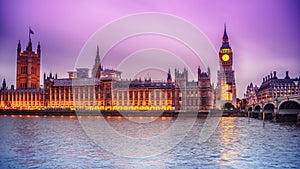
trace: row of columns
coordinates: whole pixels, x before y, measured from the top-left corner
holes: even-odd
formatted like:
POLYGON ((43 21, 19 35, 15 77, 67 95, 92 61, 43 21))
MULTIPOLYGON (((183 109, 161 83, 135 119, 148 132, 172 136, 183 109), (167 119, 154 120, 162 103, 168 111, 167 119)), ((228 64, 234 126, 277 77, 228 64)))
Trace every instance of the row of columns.
POLYGON ((3 107, 8 107, 20 109, 39 109, 43 107, 44 107, 44 103, 43 92, 38 92, 40 91, 34 92, 16 92, 10 91, 12 92, 1 93, 0 96, 0 106, 3 107))
POLYGON ((102 93, 93 86, 87 87, 79 87, 71 89, 71 87, 66 87, 50 88, 50 97, 48 107, 69 107, 74 104, 77 106, 94 106, 98 105, 103 106, 109 105, 110 106, 114 105, 123 106, 144 106, 148 105, 163 106, 172 105, 172 98, 174 97, 171 90, 166 90, 168 89, 163 90, 159 89, 147 90, 130 90, 132 91, 124 90, 113 90, 109 93, 104 92, 102 93), (106 104, 105 101, 110 101, 110 104, 106 104), (109 98, 106 97, 106 94, 110 94, 109 98), (130 93, 132 94, 132 98, 130 98, 130 93), (148 99, 146 96, 148 93, 148 99))

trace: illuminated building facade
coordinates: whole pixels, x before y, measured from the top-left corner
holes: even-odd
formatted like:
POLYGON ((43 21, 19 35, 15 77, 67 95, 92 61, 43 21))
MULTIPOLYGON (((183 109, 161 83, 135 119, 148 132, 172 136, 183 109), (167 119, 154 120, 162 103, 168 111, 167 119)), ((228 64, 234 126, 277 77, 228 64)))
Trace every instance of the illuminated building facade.
POLYGON ((40 43, 38 43, 36 52, 32 50, 32 44, 31 39, 29 33, 29 41, 26 50, 22 51, 20 41, 19 41, 17 49, 17 60, 16 81, 16 89, 36 89, 40 88, 40 66, 41 52, 40 43))
POLYGON ((220 69, 217 74, 218 78, 218 80, 216 90, 216 100, 220 103, 217 103, 220 108, 226 103, 230 103, 235 106, 236 104, 236 87, 234 71, 232 65, 233 67, 233 55, 232 50, 229 44, 229 40, 226 29, 226 24, 225 27, 222 42, 222 46, 220 47, 219 54, 219 63, 220 69))
POLYGON ((281 97, 295 95, 299 94, 299 90, 300 84, 299 85, 300 80, 300 76, 299 78, 290 78, 289 75, 288 71, 286 71, 286 75, 284 78, 280 79, 277 77, 276 72, 275 70, 273 73, 264 77, 261 86, 258 88, 257 93, 257 100, 258 102, 263 101, 270 99, 274 99, 278 97, 281 97))
POLYGON ((5 88, 1 88, 0 95, 0 109, 29 109, 31 110, 36 109, 40 109, 44 107, 44 96, 43 91, 41 88, 33 89, 19 89, 15 90, 14 88, 9 89, 5 88))
POLYGON ((20 40, 18 43, 17 48, 17 59, 16 82, 16 90, 13 84, 9 90, 4 79, 2 85, 0 92, 0 108, 8 108, 31 109, 38 109, 44 106, 44 94, 43 89, 40 88, 40 68, 41 50, 40 43, 38 43, 36 51, 33 51, 30 35, 32 32, 30 29, 29 36, 29 40, 26 50, 22 51, 20 40))
POLYGON ((154 81, 150 78, 146 79, 125 80, 121 78, 121 72, 111 69, 103 69, 100 61, 99 48, 97 47, 95 62, 91 73, 92 77, 89 76, 89 69, 85 68, 79 68, 74 71, 68 72, 69 77, 65 78, 59 78, 51 73, 47 76, 44 72, 43 81, 43 88, 39 88, 40 58, 41 54, 40 45, 38 45, 37 52, 32 52, 31 42, 31 38, 25 51, 21 52, 21 46, 19 42, 17 52, 17 88, 12 87, 8 89, 4 80, 0 93, 0 109, 42 110, 44 109, 67 110, 118 110, 122 111, 145 110, 153 110, 200 111, 208 111, 212 105, 212 94, 213 89, 210 80, 210 71, 203 73, 199 67, 198 72, 198 77, 197 81, 188 81, 188 72, 186 68, 181 72, 175 68, 175 78, 173 81, 170 69, 167 74, 166 81, 154 81), (25 66, 27 71, 23 72, 25 66))
POLYGON ((46 107, 55 108, 85 109, 92 110, 172 110, 174 87, 174 83, 156 82, 152 82, 151 79, 145 79, 144 81, 136 79, 132 81, 122 80, 121 77, 121 72, 110 69, 106 69, 101 72, 101 78, 93 78, 83 75, 77 71, 77 76, 81 76, 81 78, 73 78, 71 77, 63 79, 58 79, 52 76, 51 74, 45 78, 45 93, 47 97, 45 101, 46 107))
POLYGON ((211 105, 211 89, 210 79, 207 73, 203 72, 199 69, 200 73, 198 82, 187 82, 187 72, 186 68, 182 74, 176 68, 175 75, 176 73, 175 82, 173 82, 170 71, 168 72, 167 81, 153 81, 150 79, 121 80, 121 72, 117 71, 118 70, 106 69, 102 70, 100 78, 89 78, 85 71, 78 69, 77 70, 75 79, 69 73, 69 78, 58 79, 51 74, 44 79, 45 107, 51 108, 74 109, 103 110, 117 110, 121 111, 132 110, 170 110, 193 111, 206 111, 210 109, 211 105))
POLYGON ((211 83, 210 78, 211 80, 210 69, 208 68, 207 72, 202 72, 199 66, 198 71, 198 82, 199 92, 198 96, 200 100, 199 101, 199 109, 200 111, 205 110, 203 111, 210 109, 214 106, 213 103, 213 90, 214 90, 211 83))
POLYGON ((258 88, 256 84, 254 87, 253 83, 249 83, 251 84, 247 86, 246 93, 245 92, 244 97, 246 100, 248 105, 252 105, 257 103, 258 101, 257 95, 258 93, 258 88))
POLYGON ((175 107, 176 110, 187 111, 205 111, 209 110, 212 106, 212 99, 213 89, 210 80, 210 72, 209 67, 207 72, 202 72, 199 66, 198 71, 198 80, 196 81, 188 81, 188 73, 187 69, 184 69, 183 72, 178 71, 180 70, 175 69, 175 107))

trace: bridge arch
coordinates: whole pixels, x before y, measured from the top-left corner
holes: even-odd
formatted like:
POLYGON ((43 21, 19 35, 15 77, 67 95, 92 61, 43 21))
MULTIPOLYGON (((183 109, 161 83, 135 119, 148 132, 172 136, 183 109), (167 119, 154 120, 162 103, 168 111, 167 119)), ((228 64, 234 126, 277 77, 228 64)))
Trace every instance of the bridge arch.
POLYGON ((261 109, 261 106, 260 105, 256 105, 254 109, 254 111, 258 111, 258 113, 261 109))
POLYGON ((268 103, 264 105, 263 109, 265 113, 273 113, 275 108, 275 105, 272 103, 268 103))
POLYGON ((280 103, 278 107, 279 107, 279 110, 284 109, 300 109, 300 105, 299 101, 295 100, 286 100, 288 101, 284 101, 280 103))
POLYGON ((278 107, 278 114, 283 115, 285 115, 289 117, 290 118, 289 121, 297 121, 297 115, 300 114, 300 105, 298 101, 294 100, 287 100, 282 102, 281 102, 278 107))

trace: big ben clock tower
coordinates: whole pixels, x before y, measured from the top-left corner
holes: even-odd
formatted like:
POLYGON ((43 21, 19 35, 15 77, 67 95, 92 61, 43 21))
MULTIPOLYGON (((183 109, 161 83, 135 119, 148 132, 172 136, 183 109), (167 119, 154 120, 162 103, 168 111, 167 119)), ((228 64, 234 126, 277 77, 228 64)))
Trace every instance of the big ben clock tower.
POLYGON ((232 50, 229 44, 228 37, 226 29, 226 25, 225 25, 223 37, 222 42, 222 46, 220 47, 219 54, 219 63, 220 69, 218 72, 218 79, 216 91, 216 99, 218 103, 219 108, 224 108, 225 103, 231 103, 234 107, 236 104, 236 88, 234 72, 233 67, 232 69, 233 63, 233 57, 232 50))

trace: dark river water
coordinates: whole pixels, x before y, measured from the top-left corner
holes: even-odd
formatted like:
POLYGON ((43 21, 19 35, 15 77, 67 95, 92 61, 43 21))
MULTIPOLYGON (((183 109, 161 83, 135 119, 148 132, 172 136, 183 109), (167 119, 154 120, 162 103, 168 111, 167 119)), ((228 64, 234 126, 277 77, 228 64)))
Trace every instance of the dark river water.
POLYGON ((248 119, 243 117, 220 117, 215 129, 211 127, 204 130, 205 118, 197 118, 191 129, 186 132, 188 120, 182 119, 175 124, 176 119, 170 118, 153 118, 147 117, 131 119, 126 119, 119 117, 104 118, 88 117, 66 117, 0 116, 0 168, 116 168, 241 168, 300 168, 300 128, 292 124, 280 124, 266 121, 264 128, 261 120, 251 119, 249 124, 248 119), (159 137, 160 133, 165 133, 165 137, 159 137), (105 122, 111 129, 104 127, 105 122), (120 137, 115 137, 115 133, 119 133, 120 137), (208 137, 201 136, 201 131, 208 137), (164 132, 170 128, 170 132, 164 132), (171 127, 176 125, 176 129, 171 127))

